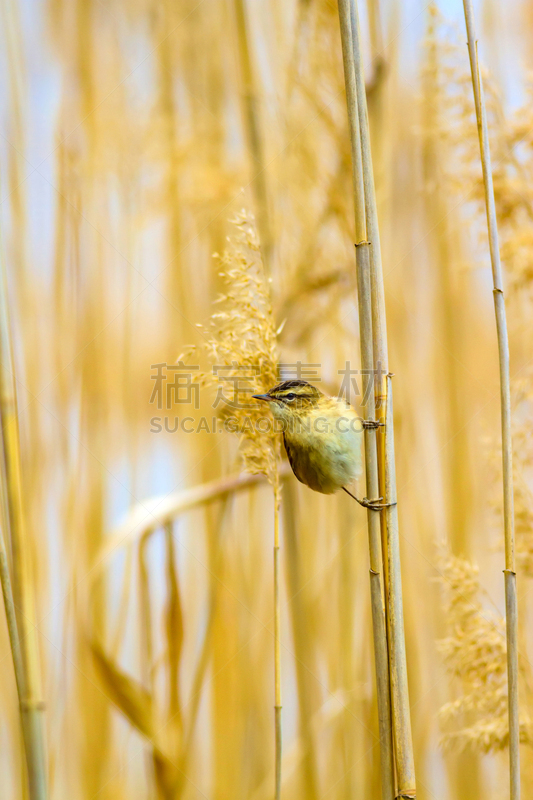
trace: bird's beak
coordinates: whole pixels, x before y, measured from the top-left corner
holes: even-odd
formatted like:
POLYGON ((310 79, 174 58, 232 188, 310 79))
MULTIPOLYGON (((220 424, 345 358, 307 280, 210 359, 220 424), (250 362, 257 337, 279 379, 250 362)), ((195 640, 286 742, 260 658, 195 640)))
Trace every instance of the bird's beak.
POLYGON ((274 398, 267 394, 263 394, 261 395, 253 395, 252 397, 255 399, 263 400, 268 402, 273 401, 274 398))

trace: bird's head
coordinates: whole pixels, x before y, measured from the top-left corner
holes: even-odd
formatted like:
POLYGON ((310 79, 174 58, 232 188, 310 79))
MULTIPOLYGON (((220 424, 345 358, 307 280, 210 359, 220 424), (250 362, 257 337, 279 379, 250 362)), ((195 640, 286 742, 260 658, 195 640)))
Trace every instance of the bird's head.
POLYGON ((314 385, 302 380, 287 380, 270 389, 266 394, 252 396, 256 399, 268 402, 274 417, 284 420, 288 420, 303 416, 311 409, 317 406, 320 401, 324 396, 314 385))

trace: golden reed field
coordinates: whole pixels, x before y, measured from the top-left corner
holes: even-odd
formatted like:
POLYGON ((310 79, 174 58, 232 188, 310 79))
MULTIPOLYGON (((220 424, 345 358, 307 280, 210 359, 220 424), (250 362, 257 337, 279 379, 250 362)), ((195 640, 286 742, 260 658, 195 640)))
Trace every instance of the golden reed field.
MULTIPOLYGON (((532 2, 372 0, 2 0, 0 35, 0 579, 0 797, 4 800, 487 800, 528 798, 533 791, 533 83, 533 7, 532 2), (268 402, 252 399, 285 380, 308 381, 325 394, 350 401, 360 424, 356 438, 366 468, 349 491, 371 502, 366 510, 343 491, 324 495, 295 480, 268 402)), ((322 428, 291 460, 332 442, 322 428)))

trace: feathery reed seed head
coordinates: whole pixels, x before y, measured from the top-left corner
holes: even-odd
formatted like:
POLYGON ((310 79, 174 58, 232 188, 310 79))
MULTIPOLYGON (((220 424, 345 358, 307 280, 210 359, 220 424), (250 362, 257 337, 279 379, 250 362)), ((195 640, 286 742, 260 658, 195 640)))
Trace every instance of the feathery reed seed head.
MULTIPOLYGON (((216 301, 221 309, 212 315, 209 325, 202 329, 205 342, 202 348, 217 371, 223 374, 224 382, 231 385, 231 402, 221 408, 220 416, 233 418, 235 430, 240 438, 240 449, 248 472, 265 474, 271 482, 275 481, 279 451, 279 438, 272 428, 267 409, 251 399, 253 394, 263 394, 276 382, 278 375, 278 361, 277 336, 269 289, 264 270, 253 216, 243 210, 231 221, 236 233, 228 238, 228 247, 222 255, 214 254, 222 268, 220 274, 228 290, 216 301), (265 425, 257 424, 264 419, 265 425)), ((201 383, 212 388, 220 386, 217 375, 212 371, 201 374, 201 383)))

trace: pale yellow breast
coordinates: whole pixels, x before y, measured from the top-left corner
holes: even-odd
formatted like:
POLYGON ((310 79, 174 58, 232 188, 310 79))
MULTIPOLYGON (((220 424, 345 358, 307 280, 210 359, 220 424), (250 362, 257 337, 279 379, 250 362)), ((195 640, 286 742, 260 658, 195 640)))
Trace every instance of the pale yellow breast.
POLYGON ((284 436, 287 453, 296 477, 313 490, 328 494, 347 486, 361 474, 363 434, 361 422, 354 410, 342 400, 332 400, 325 406, 313 408, 300 423, 289 427, 284 436))

